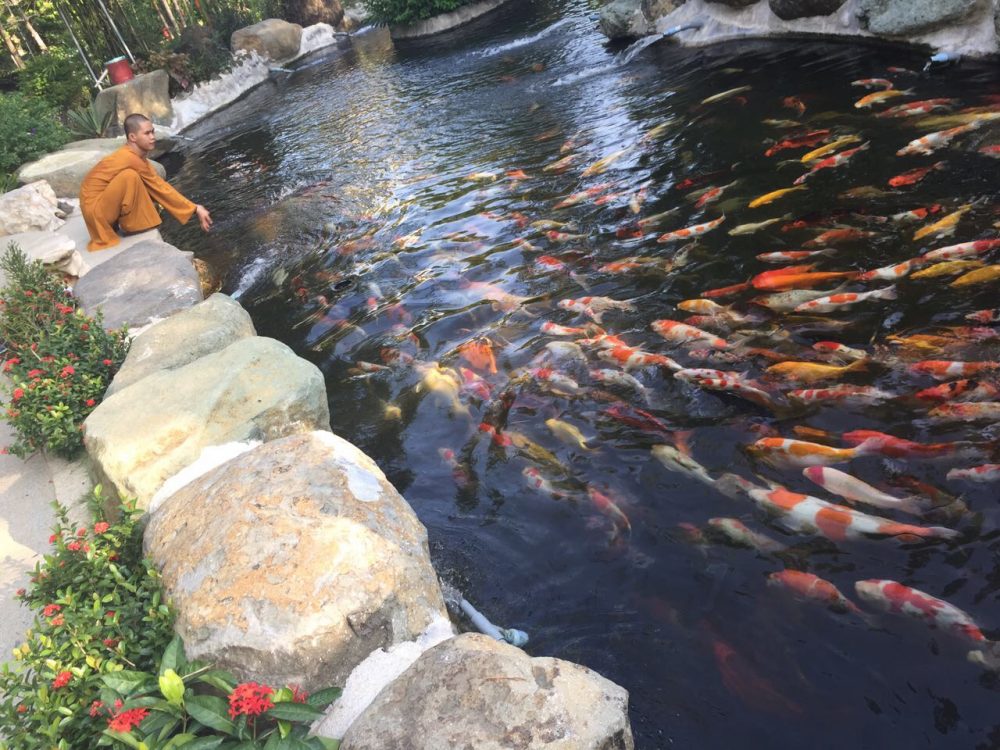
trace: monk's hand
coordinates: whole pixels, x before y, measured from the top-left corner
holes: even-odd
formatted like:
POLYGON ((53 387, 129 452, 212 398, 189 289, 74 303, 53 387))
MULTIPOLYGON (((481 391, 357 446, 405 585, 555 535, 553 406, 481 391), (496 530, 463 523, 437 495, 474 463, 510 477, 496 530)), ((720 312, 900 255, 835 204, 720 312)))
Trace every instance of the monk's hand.
POLYGON ((208 210, 202 205, 197 205, 195 211, 203 231, 208 232, 213 223, 212 219, 208 210))

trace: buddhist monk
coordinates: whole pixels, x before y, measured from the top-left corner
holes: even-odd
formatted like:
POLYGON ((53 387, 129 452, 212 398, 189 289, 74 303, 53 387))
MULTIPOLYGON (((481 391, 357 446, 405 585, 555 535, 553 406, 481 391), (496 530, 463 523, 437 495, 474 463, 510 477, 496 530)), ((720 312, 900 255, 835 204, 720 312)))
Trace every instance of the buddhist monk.
POLYGON ((212 225, 212 219, 207 209, 188 200, 156 173, 147 158, 156 145, 153 123, 142 114, 129 114, 124 121, 126 144, 97 163, 88 173, 81 184, 80 197, 81 211, 90 235, 89 252, 116 246, 120 240, 116 228, 126 233, 134 233, 149 230, 161 224, 161 217, 154 202, 161 206, 182 224, 187 222, 193 214, 197 215, 202 229, 207 232, 212 225))

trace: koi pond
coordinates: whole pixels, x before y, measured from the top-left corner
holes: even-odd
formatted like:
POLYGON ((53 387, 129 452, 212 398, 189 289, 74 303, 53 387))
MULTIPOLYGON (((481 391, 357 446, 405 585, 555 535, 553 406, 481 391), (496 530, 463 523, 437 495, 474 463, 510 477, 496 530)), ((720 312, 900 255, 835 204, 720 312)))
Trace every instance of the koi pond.
POLYGON ((299 62, 189 132, 173 183, 213 212, 213 233, 166 225, 169 241, 195 252, 224 274, 223 290, 247 307, 261 335, 277 338, 320 367, 327 379, 333 429, 373 457, 427 525, 435 567, 496 623, 529 632, 528 652, 586 664, 628 689, 637 748, 987 748, 999 745, 1000 515, 997 461, 1000 337, 997 326, 1000 205, 1000 70, 972 62, 922 74, 925 56, 912 49, 813 39, 745 42, 684 50, 664 40, 639 51, 608 47, 584 0, 514 1, 471 25, 430 40, 393 44, 384 31, 369 31, 299 62))

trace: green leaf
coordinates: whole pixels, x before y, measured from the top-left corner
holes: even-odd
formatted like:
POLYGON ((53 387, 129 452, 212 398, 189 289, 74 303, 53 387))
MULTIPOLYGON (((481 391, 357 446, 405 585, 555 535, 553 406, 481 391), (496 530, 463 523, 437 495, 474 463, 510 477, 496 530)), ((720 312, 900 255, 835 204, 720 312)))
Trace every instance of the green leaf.
POLYGON ((338 687, 330 687, 315 692, 307 698, 307 703, 310 705, 320 709, 324 709, 334 701, 339 698, 342 693, 342 689, 338 687))
POLYGON ((290 721, 305 722, 310 722, 322 716, 323 712, 317 708, 308 704, 289 702, 280 702, 276 704, 265 713, 269 716, 276 719, 282 719, 290 721))
POLYGON ((171 705, 182 706, 184 701, 185 684, 179 675, 172 668, 168 668, 162 671, 158 681, 161 693, 171 705))
POLYGON ((185 750, 214 750, 220 746, 225 741, 225 737, 221 736, 210 736, 208 737, 199 737, 184 745, 185 750))
POLYGON ((187 698, 186 707, 189 714, 196 720, 209 728, 224 732, 231 735, 235 729, 233 723, 228 716, 228 705, 226 701, 216 696, 200 695, 194 695, 187 698))
POLYGON ((324 737, 319 737, 315 736, 308 739, 307 743, 312 745, 317 750, 339 750, 341 744, 341 740, 324 737))
POLYGON ((102 679, 107 686, 124 696, 147 689, 152 686, 152 677, 146 673, 127 670, 123 670, 112 674, 104 675, 102 679))
POLYGON ((180 637, 175 635, 168 645, 163 654, 160 666, 160 676, 164 675, 167 670, 176 671, 179 669, 183 671, 186 664, 183 643, 180 637))
MULTIPOLYGON (((173 736, 163 747, 162 750, 172 750, 175 748, 183 746, 185 747, 189 747, 192 741, 196 738, 194 734, 186 733, 182 733, 173 736)), ((221 743, 221 738, 218 739, 221 743)))
POLYGON ((129 733, 123 733, 107 729, 102 733, 105 735, 121 742, 136 750, 141 750, 144 745, 129 733))

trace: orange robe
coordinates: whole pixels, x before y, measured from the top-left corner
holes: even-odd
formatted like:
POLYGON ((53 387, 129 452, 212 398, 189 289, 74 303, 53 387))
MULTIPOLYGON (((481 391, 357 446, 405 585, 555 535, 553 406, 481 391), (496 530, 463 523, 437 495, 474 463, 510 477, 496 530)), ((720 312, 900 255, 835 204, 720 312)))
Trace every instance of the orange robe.
POLYGON ((116 222, 123 231, 140 232, 161 225, 161 217, 154 203, 158 203, 181 223, 186 223, 195 211, 197 205, 187 199, 158 175, 150 163, 136 154, 126 145, 99 161, 85 176, 80 188, 80 205, 91 239, 87 249, 93 251, 111 248, 121 241, 113 226, 116 222))

